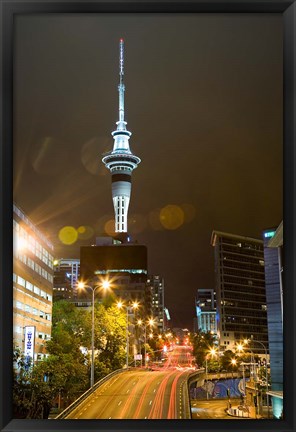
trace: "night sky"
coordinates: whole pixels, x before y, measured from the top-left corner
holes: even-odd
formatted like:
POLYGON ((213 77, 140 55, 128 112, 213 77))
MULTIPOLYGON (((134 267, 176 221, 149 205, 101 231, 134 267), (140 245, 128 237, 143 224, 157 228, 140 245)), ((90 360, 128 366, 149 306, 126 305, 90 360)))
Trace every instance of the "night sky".
POLYGON ((111 195, 111 175, 101 162, 102 154, 113 148, 112 132, 118 119, 118 42, 122 36, 125 41, 125 110, 128 130, 132 132, 129 148, 143 161, 132 175, 132 192, 129 210, 129 231, 134 239, 148 246, 149 274, 162 274, 165 280, 165 303, 170 312, 173 326, 192 328, 196 288, 214 288, 214 250, 210 243, 212 229, 260 239, 263 229, 279 225, 282 219, 282 52, 282 16, 275 14, 211 14, 86 14, 81 15, 52 15, 18 16, 16 20, 14 91, 14 200, 54 244, 56 258, 79 258, 79 246, 91 244, 96 236, 102 235, 106 223, 114 217, 111 195), (65 226, 80 227, 78 239, 73 245, 64 245, 59 238, 59 232, 65 226))

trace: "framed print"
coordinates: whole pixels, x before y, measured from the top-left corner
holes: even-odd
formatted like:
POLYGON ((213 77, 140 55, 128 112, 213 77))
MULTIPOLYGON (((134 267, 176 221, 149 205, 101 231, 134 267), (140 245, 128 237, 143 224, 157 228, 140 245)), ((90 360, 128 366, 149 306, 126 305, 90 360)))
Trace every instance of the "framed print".
POLYGON ((156 430, 294 430, 295 296, 295 28, 296 10, 294 1, 120 2, 34 2, 1 0, 2 57, 1 194, 1 423, 2 431, 49 430, 156 430))

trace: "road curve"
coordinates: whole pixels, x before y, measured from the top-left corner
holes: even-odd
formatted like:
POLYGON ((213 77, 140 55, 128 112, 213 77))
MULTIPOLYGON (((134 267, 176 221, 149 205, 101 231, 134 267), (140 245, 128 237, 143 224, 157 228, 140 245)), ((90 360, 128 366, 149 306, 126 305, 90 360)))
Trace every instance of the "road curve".
POLYGON ((187 384, 187 378, 191 371, 187 367, 189 363, 187 352, 179 348, 168 355, 168 360, 163 368, 156 370, 133 369, 114 376, 104 383, 68 415, 65 419, 182 419, 186 418, 187 413, 184 412, 183 393, 184 388, 187 384))

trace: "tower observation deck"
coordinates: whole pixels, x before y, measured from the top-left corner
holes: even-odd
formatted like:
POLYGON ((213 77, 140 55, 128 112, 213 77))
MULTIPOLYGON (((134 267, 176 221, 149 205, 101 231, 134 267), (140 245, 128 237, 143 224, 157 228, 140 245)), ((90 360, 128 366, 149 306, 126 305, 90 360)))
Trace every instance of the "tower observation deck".
POLYGON ((120 78, 118 87, 119 97, 119 119, 116 123, 117 127, 112 133, 114 140, 113 151, 106 153, 101 160, 110 171, 112 176, 112 194, 115 216, 115 232, 119 232, 127 233, 127 220, 131 191, 131 176, 132 172, 138 165, 141 161, 141 159, 132 153, 129 146, 129 140, 132 133, 126 129, 127 122, 124 119, 124 98, 125 86, 123 81, 124 73, 124 43, 123 39, 120 39, 119 46, 119 76, 120 78))

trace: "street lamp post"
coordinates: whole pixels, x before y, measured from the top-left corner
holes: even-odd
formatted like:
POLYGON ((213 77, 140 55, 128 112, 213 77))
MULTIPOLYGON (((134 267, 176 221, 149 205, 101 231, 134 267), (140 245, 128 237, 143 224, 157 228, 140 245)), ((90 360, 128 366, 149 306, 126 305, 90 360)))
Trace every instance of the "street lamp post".
POLYGON ((83 282, 78 282, 78 287, 79 289, 86 288, 90 288, 92 291, 92 322, 91 343, 91 352, 92 350, 91 359, 91 370, 90 387, 93 387, 94 383, 94 321, 95 323, 94 316, 94 307, 95 291, 99 288, 103 288, 101 289, 107 290, 110 288, 110 284, 108 280, 104 280, 101 284, 95 285, 87 285, 83 282))
POLYGON ((234 367, 237 363, 236 359, 233 358, 231 361, 232 367, 232 380, 234 378, 233 373, 233 371, 234 367))
POLYGON ((126 308, 126 350, 126 368, 128 368, 129 360, 129 329, 128 331, 129 326, 128 322, 129 312, 130 309, 136 309, 139 307, 139 303, 135 301, 135 302, 132 303, 132 305, 124 305, 120 300, 117 304, 117 307, 120 309, 124 307, 126 308))
POLYGON ((208 374, 207 359, 207 354, 206 357, 206 389, 207 401, 209 397, 208 396, 208 374))
POLYGON ((265 354, 266 368, 266 373, 265 377, 266 381, 266 394, 267 410, 267 416, 269 419, 269 403, 268 386, 268 371, 267 362, 268 364, 267 351, 266 346, 261 342, 253 339, 253 335, 251 335, 251 341, 254 342, 259 343, 264 349, 265 354))
MULTIPOLYGON (((138 321, 138 325, 142 327, 144 330, 144 365, 146 368, 146 352, 147 334, 147 326, 140 318, 138 321)), ((148 323, 150 326, 151 328, 155 323, 155 322, 153 318, 150 318, 148 321, 148 323)))

